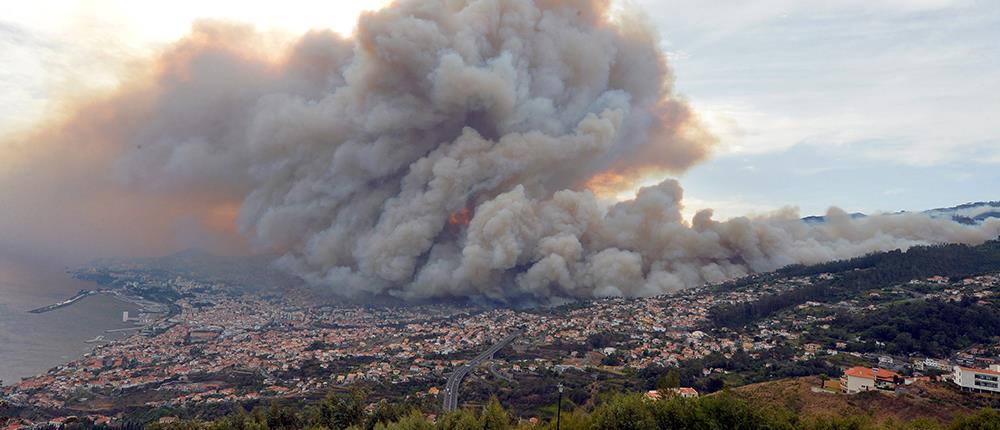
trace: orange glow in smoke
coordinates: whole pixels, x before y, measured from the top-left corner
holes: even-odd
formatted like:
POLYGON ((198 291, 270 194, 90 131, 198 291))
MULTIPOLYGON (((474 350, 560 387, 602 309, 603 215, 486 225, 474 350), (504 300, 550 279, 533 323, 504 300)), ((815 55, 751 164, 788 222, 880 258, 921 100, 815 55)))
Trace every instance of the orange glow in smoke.
POLYGON ((458 212, 451 214, 448 221, 449 225, 456 226, 463 226, 468 225, 471 220, 472 214, 472 209, 468 206, 458 212))
POLYGON ((668 176, 666 172, 650 168, 640 168, 623 171, 613 169, 597 173, 582 184, 583 188, 590 190, 599 198, 616 200, 620 201, 633 198, 640 188, 658 183, 668 176))
POLYGON ((206 212, 202 217, 202 224, 213 231, 224 233, 238 234, 237 224, 237 220, 241 206, 241 202, 223 202, 215 206, 208 208, 206 212))
POLYGON ((634 179, 615 171, 607 171, 596 174, 584 183, 584 187, 590 190, 596 195, 600 197, 613 197, 624 192, 630 191, 634 186, 634 179))

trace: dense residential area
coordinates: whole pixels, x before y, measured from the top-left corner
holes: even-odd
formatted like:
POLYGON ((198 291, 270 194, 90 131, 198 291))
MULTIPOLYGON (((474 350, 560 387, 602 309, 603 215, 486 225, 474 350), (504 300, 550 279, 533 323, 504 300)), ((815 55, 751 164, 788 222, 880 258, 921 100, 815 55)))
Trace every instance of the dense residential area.
POLYGON ((918 382, 938 384, 959 391, 996 392, 1000 347, 1000 315, 997 293, 1000 288, 1000 271, 959 276, 947 272, 910 278, 901 274, 846 291, 831 286, 825 300, 800 293, 868 271, 878 279, 879 264, 860 258, 838 270, 791 268, 776 273, 644 299, 613 298, 519 310, 466 305, 388 307, 317 304, 317 298, 302 292, 283 294, 235 289, 230 285, 152 271, 147 267, 85 270, 77 276, 100 276, 105 284, 161 303, 140 318, 142 328, 136 335, 100 345, 84 357, 3 389, 5 407, 42 421, 81 414, 111 421, 139 415, 152 420, 179 414, 210 414, 277 399, 305 399, 362 387, 385 399, 413 402, 429 412, 439 408, 447 375, 506 334, 520 333, 513 342, 465 378, 462 401, 479 405, 496 396, 519 417, 535 416, 537 407, 554 401, 554 385, 564 383, 568 401, 582 406, 611 391, 714 393, 723 389, 791 377, 815 376, 820 390, 845 396, 875 390, 892 394, 918 382), (732 324, 734 309, 751 309, 757 316, 746 324, 732 324))

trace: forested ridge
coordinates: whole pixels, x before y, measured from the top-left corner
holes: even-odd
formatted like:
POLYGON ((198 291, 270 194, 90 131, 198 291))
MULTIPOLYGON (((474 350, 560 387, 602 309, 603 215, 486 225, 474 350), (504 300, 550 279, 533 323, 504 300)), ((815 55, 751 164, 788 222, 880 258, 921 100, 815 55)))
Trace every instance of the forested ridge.
POLYGON ((995 240, 976 246, 954 244, 914 247, 905 252, 899 250, 869 255, 852 259, 808 266, 797 265, 784 268, 772 274, 735 281, 721 288, 738 288, 754 282, 766 282, 784 277, 814 276, 826 273, 836 274, 833 279, 815 279, 811 285, 776 294, 766 295, 753 302, 721 305, 711 309, 710 320, 719 327, 740 327, 766 317, 774 313, 808 301, 827 302, 843 300, 864 291, 905 282, 914 279, 938 275, 955 278, 1000 272, 1000 241, 995 240))
POLYGON ((1000 335, 1000 310, 996 306, 975 304, 968 300, 953 302, 933 301, 916 301, 897 304, 872 312, 841 315, 830 330, 839 334, 839 339, 848 340, 854 336, 881 342, 887 352, 895 354, 918 354, 936 357, 944 356, 953 351, 961 350, 978 343, 985 343, 1000 335))

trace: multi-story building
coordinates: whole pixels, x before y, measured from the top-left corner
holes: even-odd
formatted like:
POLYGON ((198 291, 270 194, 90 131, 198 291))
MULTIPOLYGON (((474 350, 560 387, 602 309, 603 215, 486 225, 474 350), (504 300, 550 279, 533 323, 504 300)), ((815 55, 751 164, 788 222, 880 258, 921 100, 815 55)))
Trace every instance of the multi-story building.
POLYGON ((995 392, 1000 392, 1000 365, 993 365, 986 369, 979 369, 960 366, 954 366, 954 371, 952 380, 957 385, 963 388, 995 392))

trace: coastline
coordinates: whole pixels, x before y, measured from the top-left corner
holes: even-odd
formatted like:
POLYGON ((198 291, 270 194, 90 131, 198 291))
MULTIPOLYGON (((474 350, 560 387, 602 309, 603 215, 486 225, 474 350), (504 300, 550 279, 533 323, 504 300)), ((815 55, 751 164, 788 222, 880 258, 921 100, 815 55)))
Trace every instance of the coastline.
POLYGON ((7 386, 15 385, 23 379, 42 374, 69 361, 77 360, 98 347, 137 334, 133 333, 107 333, 106 331, 135 325, 122 323, 122 312, 127 311, 141 317, 144 308, 142 303, 114 294, 92 294, 80 298, 71 305, 44 313, 30 313, 30 310, 49 304, 61 302, 81 291, 102 288, 93 282, 76 279, 56 265, 12 259, 0 259, 0 385, 7 386), (87 343, 103 335, 104 341, 87 343))

